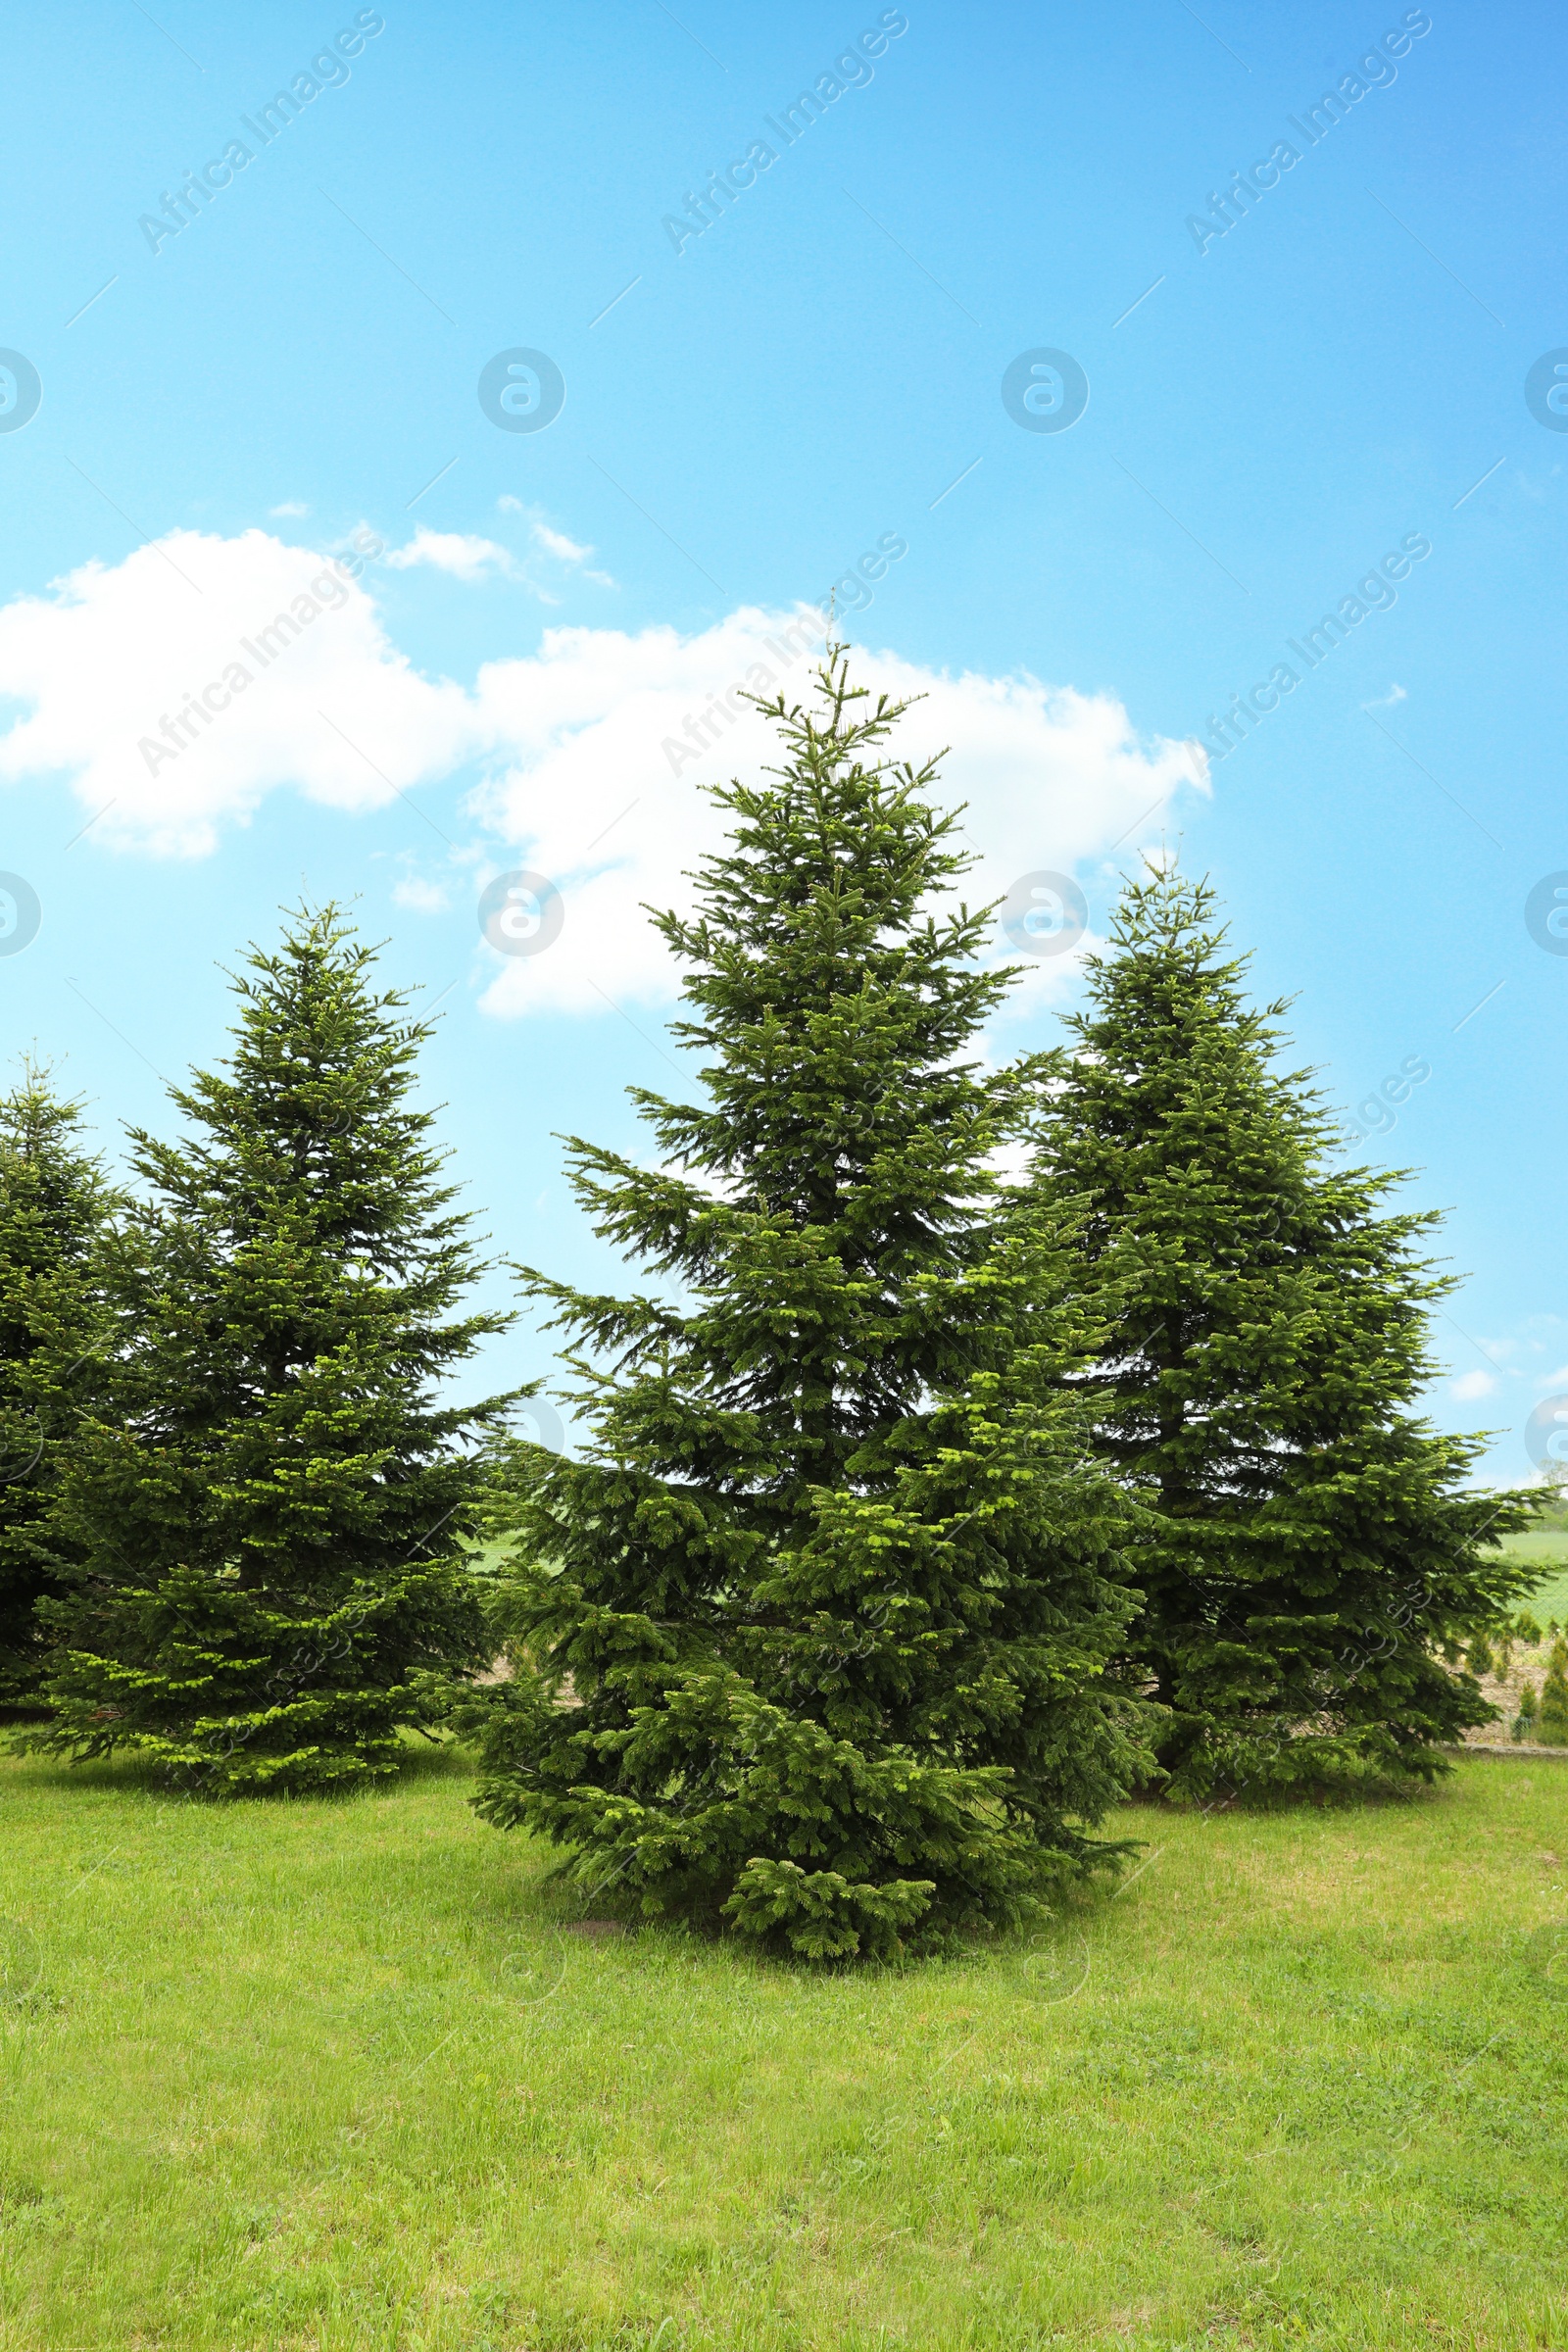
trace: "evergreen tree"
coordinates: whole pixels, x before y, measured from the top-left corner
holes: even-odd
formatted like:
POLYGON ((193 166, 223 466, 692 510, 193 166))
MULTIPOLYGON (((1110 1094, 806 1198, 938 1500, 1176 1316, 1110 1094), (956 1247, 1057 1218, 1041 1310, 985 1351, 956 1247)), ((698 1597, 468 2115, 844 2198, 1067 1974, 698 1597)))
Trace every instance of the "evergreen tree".
POLYGON ((79 1105, 59 1100, 46 1072, 27 1063, 21 1083, 0 1101, 0 1714, 36 1709, 45 1645, 35 1604, 58 1592, 69 1557, 51 1512, 57 1466, 74 1432, 82 1375, 100 1319, 97 1274, 100 1242, 115 1201, 96 1161, 81 1148, 79 1105))
POLYGON ((93 1405, 61 1477, 59 1521, 81 1556, 65 1598, 42 1607, 63 1648, 49 1687, 57 1718, 39 1742, 81 1758, 131 1745, 210 1792, 314 1788, 389 1769, 399 1728, 420 1716, 422 1676, 480 1664, 483 1633, 470 1583, 449 1556, 476 1473, 460 1441, 494 1424, 509 1398, 467 1408, 437 1400, 436 1385, 509 1318, 452 1311, 480 1268, 431 1137, 434 1116, 410 1100, 425 1025, 402 1016, 407 997, 372 985, 373 954, 330 907, 294 917, 276 953, 253 951, 235 985, 240 1011, 231 1060, 172 1094, 190 1131, 172 1145, 133 1130, 134 1165, 152 1192, 109 1255, 107 1288, 114 1322, 93 1405))
POLYGON ((1042 1108, 1042 1193, 1089 1200, 1082 1242, 1093 1269, 1115 1280, 1122 1303, 1097 1374, 1102 1450, 1134 1494, 1158 1513, 1134 1551, 1144 1601, 1131 1659, 1169 1715, 1158 1753, 1178 1789, 1283 1786, 1367 1775, 1431 1778, 1435 1747, 1494 1714, 1471 1675, 1446 1671, 1438 1654, 1493 1629, 1532 1575, 1489 1547, 1531 1517, 1527 1500, 1467 1490, 1461 1484, 1483 1442, 1440 1435, 1409 1409, 1433 1370, 1426 1352, 1426 1306, 1452 1287, 1416 1250, 1436 1216, 1380 1209, 1396 1177, 1336 1165, 1334 1125, 1306 1074, 1277 1067, 1281 1004, 1250 1009, 1207 886, 1154 871, 1128 886, 1113 927, 1114 955, 1089 960, 1089 1011, 1070 1022, 1077 1048, 1042 1108))
POLYGON ((1559 1636, 1553 1643, 1540 1695, 1539 1708, 1535 1720, 1535 1738, 1542 1744, 1568 1745, 1568 1643, 1559 1636))
POLYGON ((588 1893, 613 1884, 650 1914, 674 1911, 817 1956, 886 1949, 971 1922, 1014 1920, 1059 1883, 1119 1853, 1090 1832, 1140 1766, 1140 1709, 1106 1676, 1131 1605, 1118 1580, 1125 1505, 1087 1452, 1083 1401, 1068 1378, 1095 1342, 1094 1307, 1064 1238, 1026 1191, 1005 1195, 988 1162, 1018 1120, 1021 1082, 983 1077, 962 1057, 1009 980, 974 968, 988 914, 936 907, 968 863, 923 795, 937 767, 895 762, 880 750, 904 707, 854 689, 833 647, 815 710, 763 702, 789 756, 767 782, 714 793, 733 820, 732 846, 700 868, 698 914, 657 918, 689 972, 679 1040, 709 1056, 701 1108, 633 1090, 664 1163, 658 1171, 573 1140, 572 1178, 601 1234, 682 1288, 620 1300, 527 1277, 575 1340, 568 1359, 594 1442, 582 1461, 516 1446, 510 1521, 523 1565, 508 1598, 516 1678, 489 1694, 480 1812, 501 1827, 525 1822, 571 1849, 563 1869, 588 1893))

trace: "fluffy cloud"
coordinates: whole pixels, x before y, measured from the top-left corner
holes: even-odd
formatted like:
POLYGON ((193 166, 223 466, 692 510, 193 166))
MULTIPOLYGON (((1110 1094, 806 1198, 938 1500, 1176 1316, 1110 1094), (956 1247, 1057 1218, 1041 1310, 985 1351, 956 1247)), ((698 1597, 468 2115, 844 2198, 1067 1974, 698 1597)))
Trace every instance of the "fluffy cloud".
MULTIPOLYGON (((180 531, 110 567, 94 564, 0 611, 0 691, 24 708, 0 745, 0 777, 64 776, 89 815, 104 811, 93 838, 165 855, 203 855, 279 787, 346 810, 368 809, 473 763, 479 778, 468 807, 487 846, 398 889, 403 905, 430 908, 470 898, 477 881, 521 868, 549 877, 564 901, 562 933, 545 954, 506 956, 478 946, 485 1007, 498 1015, 668 1001, 673 979, 643 906, 687 901, 686 871, 720 838, 721 824, 702 787, 774 760, 776 737, 742 698, 745 689, 805 696, 820 635, 819 616, 742 610, 698 635, 578 627, 547 630, 536 653, 485 664, 470 687, 421 675, 384 632, 373 598, 374 564, 355 581, 320 556, 253 530, 231 540, 180 531)), ((1045 869, 1067 873, 1156 837, 1165 808, 1185 784, 1207 789, 1199 747, 1139 737, 1119 702, 1029 678, 930 672, 886 652, 857 652, 859 680, 902 699, 918 697, 892 748, 916 762, 948 746, 940 792, 969 805, 963 823, 978 863, 965 888, 971 901, 1002 896, 1018 877, 1045 869)), ((1034 990, 1059 985, 1070 965, 1067 956, 1029 965, 1034 990)), ((420 532, 410 548, 441 546, 447 535, 420 532)))
POLYGON ((1478 1368, 1455 1377, 1450 1384, 1451 1394, 1456 1400, 1469 1401, 1488 1396, 1496 1391, 1498 1383, 1494 1373, 1478 1368))
MULTIPOLYGON (((775 733, 741 698, 746 688, 806 694, 820 627, 748 608, 691 639, 658 627, 633 636, 598 629, 549 630, 536 657, 486 666, 476 688, 495 741, 516 747, 511 762, 485 786, 479 801, 488 828, 518 847, 517 866, 549 876, 566 901, 562 934, 545 955, 501 957, 483 1003, 496 1013, 665 999, 673 990, 663 952, 642 906, 687 902, 686 871, 721 837, 721 819, 698 785, 755 771, 777 758, 775 733)), ((891 747, 916 762, 948 746, 940 789, 949 801, 969 804, 962 823, 977 863, 964 888, 971 902, 1003 896, 1019 877, 1042 870, 1066 872, 1159 824, 1158 811, 1185 783, 1207 786, 1200 751, 1180 742, 1141 743, 1119 702, 1024 679, 932 673, 885 653, 857 652, 858 679, 904 701, 919 697, 891 747)), ((1029 963, 1023 1002, 1063 982, 1066 957, 1029 963)))
POLYGON ((515 570, 513 553, 495 541, 470 534, 443 533, 420 526, 409 544, 389 552, 384 559, 390 568, 404 569, 425 566, 441 570, 467 582, 482 579, 491 568, 509 576, 515 570))
POLYGON ((103 809, 98 837, 167 855, 205 855, 216 847, 221 822, 246 818, 270 790, 291 785, 314 800, 351 811, 379 807, 410 786, 445 773, 477 746, 476 712, 460 686, 423 677, 387 639, 367 587, 332 560, 253 529, 231 539, 180 530, 110 566, 91 562, 37 597, 22 597, 0 611, 0 692, 27 708, 0 741, 0 777, 64 774, 89 816, 103 809))

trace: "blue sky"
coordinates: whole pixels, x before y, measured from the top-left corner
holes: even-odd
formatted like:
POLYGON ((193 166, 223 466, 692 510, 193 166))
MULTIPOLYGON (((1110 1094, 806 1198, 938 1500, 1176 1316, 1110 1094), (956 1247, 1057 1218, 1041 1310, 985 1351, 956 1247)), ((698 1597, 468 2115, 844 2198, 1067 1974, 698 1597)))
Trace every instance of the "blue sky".
MULTIPOLYGON (((873 675, 932 693, 906 723, 913 753, 946 741, 988 891, 1042 869, 1075 875, 1099 934, 1121 869, 1163 839, 1214 878, 1263 995, 1292 995, 1298 1054, 1369 1127, 1367 1157, 1418 1169, 1411 1198, 1449 1210, 1443 1248, 1467 1280, 1441 1323, 1440 1421, 1499 1430, 1489 1472, 1527 1475, 1526 1416, 1568 1379, 1568 1306, 1556 1222, 1567 1115, 1556 1055, 1568 963, 1526 930, 1529 892, 1568 863, 1562 787, 1561 560, 1568 440, 1526 376, 1568 339, 1561 262, 1563 25, 1546 8, 1184 6, 738 10, 696 0, 518 11, 115 3, 14 25, 1 345, 37 370, 37 414, 0 435, 0 863, 38 894, 38 936, 0 962, 7 1038, 53 1054, 111 1148, 124 1119, 165 1124, 162 1083, 220 1051, 228 1008, 217 969, 302 892, 353 900, 395 975, 442 999, 428 1077, 472 1200, 500 1249, 570 1276, 611 1272, 560 1180, 559 1129, 642 1148, 622 1088, 668 1082, 669 979, 639 914, 709 838, 697 785, 760 755, 744 724, 693 761, 670 752, 789 618, 867 561, 840 600, 873 675), (545 956, 499 956, 478 935, 479 890, 518 867, 559 883, 565 926, 545 956), (150 741, 312 580, 319 617, 222 714, 150 741), (1071 355, 1089 397, 1068 430, 1023 430, 1002 398, 1008 367, 1042 349, 1071 355), (565 398, 543 430, 501 430, 478 399, 486 365, 514 349, 547 354, 565 398), (1227 757, 1211 722, 1283 663, 1299 677, 1227 757), (141 225, 210 164, 206 203, 175 234, 141 225), (1342 636, 1312 666, 1290 651, 1329 612, 1342 636), (723 171, 732 193, 705 226, 687 208, 723 171), (1357 594, 1412 539, 1431 551, 1357 594)), ((1047 1040, 1077 986, 1071 956, 1039 960, 994 1049, 1047 1040)), ((525 1330, 501 1351, 519 1378, 548 1367, 525 1330)), ((30 379, 0 375, 13 421, 30 379)))

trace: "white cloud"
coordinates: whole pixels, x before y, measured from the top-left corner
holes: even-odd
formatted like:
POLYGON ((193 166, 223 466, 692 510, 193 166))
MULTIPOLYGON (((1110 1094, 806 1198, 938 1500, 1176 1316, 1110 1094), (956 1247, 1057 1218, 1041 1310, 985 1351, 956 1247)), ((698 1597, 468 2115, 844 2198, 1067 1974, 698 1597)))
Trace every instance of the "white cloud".
POLYGON ((290 500, 281 503, 270 509, 270 514, 272 518, 302 518, 310 514, 310 507, 302 502, 290 500))
POLYGON ((1451 1394, 1458 1401, 1467 1401, 1488 1396, 1496 1391, 1498 1384, 1496 1377, 1491 1372, 1479 1368, 1455 1377, 1451 1383, 1451 1394))
POLYGON ((515 569, 514 560, 510 550, 492 540, 469 534, 437 532, 420 525, 412 541, 402 548, 389 551, 383 560, 391 569, 405 569, 425 566, 441 570, 467 582, 483 579, 491 568, 511 577, 515 569))
POLYGON ((575 564, 584 564, 595 552, 592 546, 577 543, 539 520, 532 521, 530 534, 535 544, 560 560, 575 564))
MULTIPOLYGON (((559 562, 576 566, 586 565, 596 551, 591 545, 577 542, 549 525, 521 500, 510 493, 504 493, 498 501, 498 511, 529 516, 530 535, 533 546, 559 562)), ((596 584, 609 588, 618 585, 611 574, 589 567, 583 576, 596 584)))
MULTIPOLYGON (((778 756, 775 733, 740 697, 747 685, 806 694, 812 659, 780 646, 781 616, 747 608, 692 639, 659 627, 632 636, 601 629, 551 629, 534 658, 488 665, 476 687, 493 740, 516 746, 512 763, 483 790, 479 802, 490 828, 516 846, 515 866, 548 874, 566 900, 562 935, 544 955, 488 957, 496 972, 482 1002, 494 1013, 668 1000, 674 986, 664 950, 641 906, 689 903, 684 872, 722 837, 721 817, 698 785, 756 770, 778 756)), ((1118 702, 1022 678, 934 674, 887 654, 857 652, 857 676, 899 697, 925 697, 901 724, 893 749, 916 761, 950 744, 938 790, 947 803, 968 802, 964 825, 979 858, 964 888, 971 902, 1001 897, 1019 876, 1041 869, 1067 871, 1126 841, 1157 837, 1160 805, 1186 780, 1207 789, 1200 750, 1165 740, 1142 745, 1118 702)), ((1024 987, 1049 996, 1064 982, 1067 957, 1033 962, 1024 987)))
MULTIPOLYGON (((565 926, 546 954, 504 958, 481 947, 485 1007, 498 1014, 668 1002, 674 975, 642 906, 689 903, 684 872, 722 838, 722 822, 702 787, 776 760, 775 734, 740 696, 746 687, 805 696, 814 657, 807 620, 747 608, 689 639, 670 629, 551 628, 535 653, 485 664, 470 687, 420 674, 385 633, 366 577, 351 585, 320 556, 253 530, 231 539, 179 531, 112 566, 90 564, 50 589, 0 608, 0 691, 24 707, 0 743, 0 778, 63 776, 96 824, 93 839, 163 855, 201 855, 280 787, 349 811, 383 807, 396 793, 478 763, 470 808, 490 839, 488 872, 526 867, 551 876, 565 898, 565 926), (191 707, 208 690, 205 720, 191 707)), ((916 761, 950 745, 936 791, 946 803, 968 802, 963 823, 979 860, 964 888, 971 902, 1001 897, 1021 874, 1081 869, 1154 841, 1182 785, 1208 786, 1200 747, 1139 736, 1119 702, 1029 678, 931 672, 885 652, 856 652, 860 681, 917 702, 890 748, 916 761)), ((1028 987, 1051 994, 1071 968, 1066 956, 1032 963, 1028 987)), ((433 905, 432 886, 404 881, 405 904, 433 905)))
POLYGON ((327 559, 252 529, 232 539, 180 530, 110 566, 91 562, 36 597, 21 597, 0 610, 0 691, 27 708, 0 740, 0 777, 64 774, 87 815, 104 810, 93 837, 168 855, 203 855, 215 848, 222 821, 243 821, 269 791, 290 785, 317 801, 351 811, 382 806, 400 790, 448 771, 478 745, 477 713, 459 686, 422 676, 387 638, 366 587, 329 568, 327 559))
POLYGON ((1370 710, 1375 709, 1395 707, 1407 699, 1407 689, 1396 683, 1392 685, 1389 693, 1384 696, 1372 699, 1362 705, 1363 710, 1370 710))
MULTIPOLYGON (((407 545, 388 554, 384 559, 391 569, 435 568, 469 583, 481 581, 493 573, 526 584, 542 603, 555 604, 562 600, 512 551, 495 540, 472 534, 437 532, 421 525, 407 545)), ((579 567, 595 553, 533 517, 530 522, 530 537, 534 548, 556 562, 579 567)), ((601 586, 615 587, 612 577, 591 567, 583 575, 601 586)), ((512 500, 510 505, 520 510, 520 502, 512 500)))

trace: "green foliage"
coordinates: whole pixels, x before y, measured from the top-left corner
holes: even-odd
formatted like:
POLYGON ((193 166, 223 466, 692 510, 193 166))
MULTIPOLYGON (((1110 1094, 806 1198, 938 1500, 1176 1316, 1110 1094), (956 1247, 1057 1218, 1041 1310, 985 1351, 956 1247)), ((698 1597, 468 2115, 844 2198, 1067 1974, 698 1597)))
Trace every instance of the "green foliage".
POLYGON ((821 713, 770 704, 789 758, 769 783, 715 794, 734 820, 733 847, 702 867, 697 916, 659 918, 690 973, 681 1041, 707 1054, 704 1108, 636 1095, 659 1145, 660 1169, 573 1141, 572 1177, 602 1235, 682 1285, 680 1296, 595 1297, 532 1274, 528 1286, 572 1335, 575 1400, 594 1435, 583 1461, 515 1446, 506 1523, 518 1544, 506 1619, 518 1675, 487 1700, 481 1812, 498 1825, 529 1824, 569 1848, 576 1883, 822 1958, 888 1949, 970 1923, 1009 1920, 1112 1853, 1089 1834, 1142 1758, 1139 1706, 1107 1675, 1132 1604, 1119 1580, 1128 1507, 1086 1451, 1086 1399, 1074 1381, 1098 1331, 1062 1217, 1000 1184, 989 1163, 1021 1115, 1022 1077, 984 1077, 963 1056, 1009 980, 975 968, 987 915, 933 907, 967 865, 924 793, 936 769, 892 762, 880 750, 903 707, 863 704, 836 654, 820 674, 821 713))
POLYGON ((98 1289, 99 1243, 115 1202, 96 1162, 79 1146, 79 1107, 55 1096, 46 1071, 25 1065, 21 1084, 0 1100, 0 1713, 33 1710, 46 1650, 36 1612, 38 1600, 58 1593, 71 1551, 50 1514, 59 1464, 74 1434, 83 1358, 92 1351, 102 1312, 98 1289))
POLYGON ((1131 1657, 1170 1715, 1158 1750, 1178 1788, 1283 1788, 1373 1776, 1403 1780, 1440 1770, 1435 1748, 1493 1714, 1471 1675, 1447 1672, 1435 1652, 1487 1635, 1537 1573, 1486 1546, 1533 1518, 1530 1498, 1469 1492, 1462 1484, 1482 1441, 1441 1436, 1409 1409, 1427 1378, 1426 1307, 1449 1288, 1415 1251, 1433 1216, 1380 1211, 1393 1177, 1336 1165, 1334 1125, 1304 1074, 1277 1067, 1279 1004, 1250 1009, 1205 885, 1153 872, 1128 886, 1114 925, 1115 954, 1089 963, 1090 1009, 1071 1023, 1080 1049, 1043 1101, 1041 1189, 1050 1200, 1089 1200, 1083 1242, 1093 1272, 1117 1285, 1120 1311, 1095 1379, 1105 1458, 1157 1517, 1135 1550, 1144 1602, 1131 1657))
POLYGON ((430 1135, 432 1115, 410 1102, 423 1026, 401 1017, 404 996, 372 988, 372 955, 331 909, 296 917, 275 954, 254 952, 235 985, 241 1010, 231 1061, 172 1095, 191 1131, 175 1145, 134 1133, 135 1164, 151 1191, 106 1254, 109 1329, 91 1410, 61 1472, 57 1520, 77 1557, 64 1597, 41 1606, 62 1646, 48 1685, 56 1718, 41 1742, 78 1759, 132 1745, 209 1792, 313 1788, 389 1769, 399 1728, 427 1711, 426 1678, 480 1663, 483 1632, 468 1579, 446 1556, 474 1482, 463 1435, 493 1423, 507 1399, 468 1409, 435 1400, 435 1386, 505 1319, 451 1311, 478 1269, 430 1135))
POLYGON ((1521 1689, 1517 1713, 1511 1728, 1511 1736, 1516 1742, 1534 1738, 1534 1729, 1539 1707, 1538 1694, 1531 1684, 1525 1683, 1521 1689))

